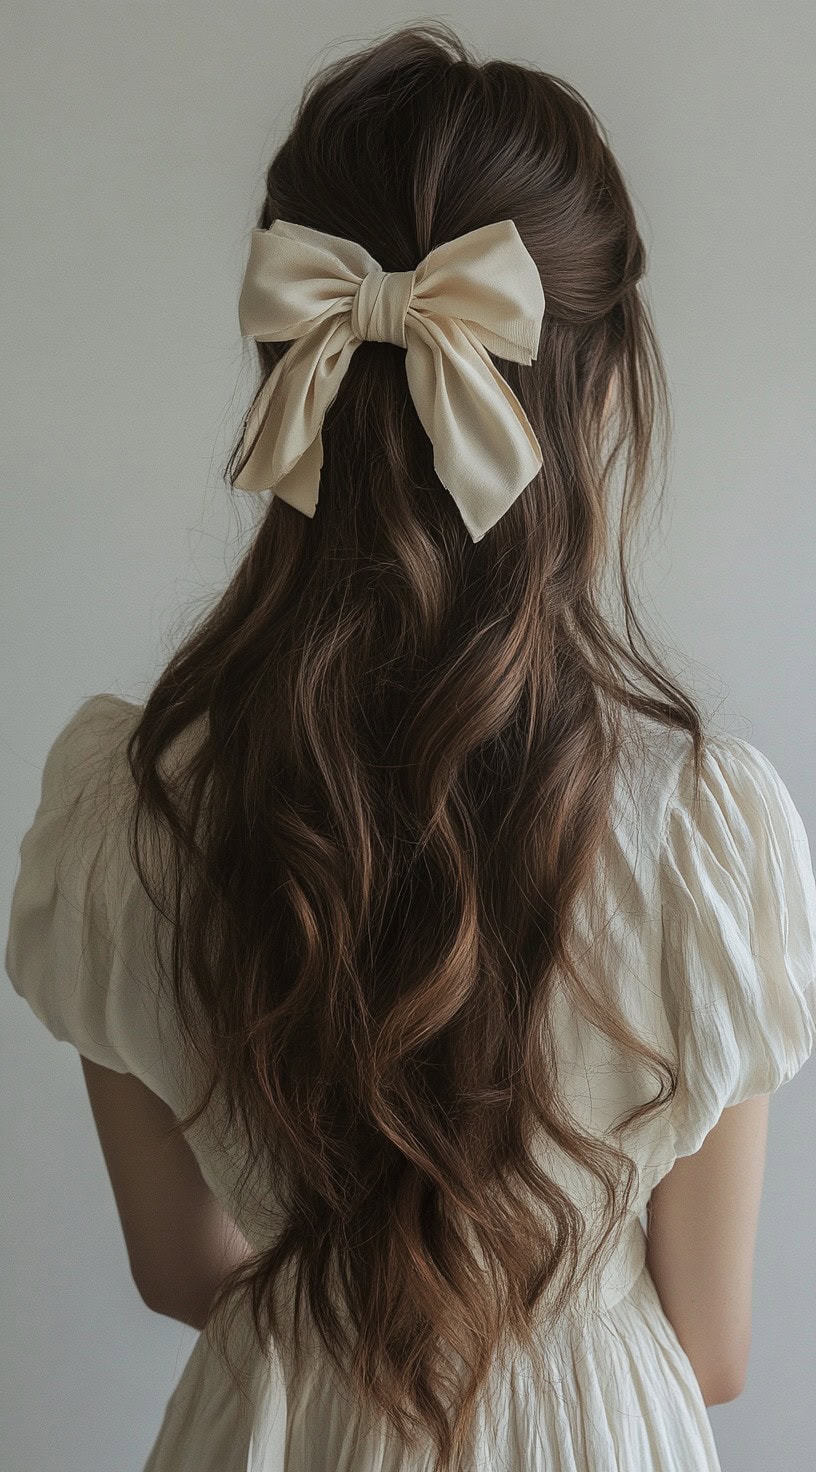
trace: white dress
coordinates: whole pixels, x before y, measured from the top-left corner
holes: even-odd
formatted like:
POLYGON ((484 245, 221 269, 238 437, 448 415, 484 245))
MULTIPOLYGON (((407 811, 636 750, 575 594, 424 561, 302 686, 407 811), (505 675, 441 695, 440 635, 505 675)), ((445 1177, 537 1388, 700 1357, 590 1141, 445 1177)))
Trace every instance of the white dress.
MULTIPOLYGON (((725 1107, 783 1085, 809 1057, 816 1037, 816 887, 806 829, 786 787, 769 760, 744 739, 710 731, 697 822, 690 817, 692 750, 687 734, 637 715, 622 754, 613 823, 598 865, 606 917, 601 927, 578 912, 582 951, 641 1035, 680 1062, 680 1085, 672 1107, 628 1141, 640 1170, 640 1188, 619 1243, 598 1281, 598 1297, 561 1325, 548 1346, 552 1372, 546 1385, 533 1384, 521 1359, 491 1385, 473 1432, 472 1472, 713 1472, 720 1464, 701 1391, 645 1265, 645 1208, 651 1190, 677 1157, 695 1152, 725 1107)), ((52 1034, 103 1066, 139 1076, 178 1115, 190 1106, 192 1094, 171 1007, 147 985, 148 902, 129 861, 121 798, 130 790, 122 744, 142 708, 106 692, 86 700, 55 738, 45 762, 40 805, 22 842, 4 962, 11 982, 52 1034)), ((255 1349, 254 1396, 245 1414, 224 1364, 201 1334, 167 1406, 144 1472, 428 1472, 430 1455, 407 1456, 378 1428, 364 1425, 319 1360, 295 1386, 272 1345, 267 1358, 255 1349)), ((656 1086, 556 995, 557 1044, 574 1116, 599 1134, 656 1086)), ((234 1187, 242 1166, 240 1141, 226 1140, 205 1118, 188 1136, 206 1180, 234 1215, 234 1187)), ((586 1184, 552 1153, 547 1163, 581 1200, 586 1184)), ((252 1207, 245 1204, 239 1223, 250 1242, 262 1240, 252 1207)))

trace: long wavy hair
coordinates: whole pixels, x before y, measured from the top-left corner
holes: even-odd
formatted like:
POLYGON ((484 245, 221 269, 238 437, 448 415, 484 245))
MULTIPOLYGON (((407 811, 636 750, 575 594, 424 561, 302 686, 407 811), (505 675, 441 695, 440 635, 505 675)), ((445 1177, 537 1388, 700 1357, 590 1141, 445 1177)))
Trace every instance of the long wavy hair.
MULTIPOLYGON (((657 464, 665 470, 670 410, 664 370, 641 285, 646 256, 630 198, 598 117, 573 86, 528 64, 477 57, 443 21, 403 27, 322 68, 307 85, 290 130, 269 165, 259 227, 282 218, 360 241, 387 270, 409 270, 437 244, 509 216, 540 269, 546 301, 538 359, 530 366, 495 360, 526 410, 544 453, 540 473, 478 545, 433 472, 433 455, 408 393, 401 348, 363 342, 326 417, 319 507, 312 520, 273 496, 258 499, 258 528, 226 590, 186 636, 153 687, 126 748, 137 792, 130 843, 139 877, 174 939, 166 971, 202 1088, 181 1129, 190 1128, 220 1089, 250 1167, 274 1185, 278 1230, 222 1284, 207 1330, 227 1304, 248 1306, 259 1344, 284 1339, 283 1278, 294 1284, 293 1346, 306 1312, 354 1402, 385 1418, 408 1446, 429 1437, 441 1472, 461 1464, 476 1403, 502 1346, 519 1346, 534 1359, 537 1344, 623 1221, 638 1177, 622 1132, 666 1106, 677 1090, 676 1064, 640 1040, 569 954, 570 914, 591 878, 608 825, 625 710, 689 732, 699 778, 703 738, 701 713, 665 670, 638 620, 626 568, 628 542, 657 464), (585 1014, 646 1068, 655 1090, 604 1140, 580 1131, 560 1094, 550 1006, 558 977, 585 1014), (593 1231, 535 1153, 536 1139, 548 1139, 600 1184, 606 1217, 593 1231), (172 774, 161 767, 171 744, 198 719, 203 735, 172 774), (161 881, 141 848, 149 818, 164 836, 161 881), (622 629, 601 606, 606 567, 622 597, 622 629)), ((257 343, 261 387, 287 343, 257 343)), ((231 489, 240 468, 239 439, 223 474, 231 489)))

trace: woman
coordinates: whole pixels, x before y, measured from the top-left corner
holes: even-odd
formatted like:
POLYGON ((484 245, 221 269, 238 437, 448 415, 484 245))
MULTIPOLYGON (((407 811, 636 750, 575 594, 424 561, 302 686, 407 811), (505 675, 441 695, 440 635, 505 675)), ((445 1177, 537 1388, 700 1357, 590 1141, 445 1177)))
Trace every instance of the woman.
POLYGON ((740 1394, 749 1350, 752 1265, 770 1095, 804 1063, 815 1043, 816 889, 805 827, 781 776, 751 743, 713 730, 651 651, 634 612, 626 570, 627 544, 648 487, 656 432, 668 423, 665 377, 641 287, 646 259, 630 199, 595 113, 571 86, 529 66, 475 58, 445 24, 407 27, 326 68, 309 84, 289 135, 272 160, 240 297, 241 330, 257 343, 261 380, 227 470, 232 486, 269 495, 253 542, 225 593, 168 664, 143 705, 102 693, 84 701, 48 751, 40 807, 23 839, 5 962, 13 984, 53 1033, 79 1049, 138 1289, 151 1307, 203 1330, 164 1416, 147 1472, 379 1472, 511 1468, 519 1472, 690 1472, 719 1466, 705 1407, 740 1394), (624 633, 600 605, 609 552, 620 572, 624 633), (614 471, 623 468, 619 535, 609 530, 614 471))

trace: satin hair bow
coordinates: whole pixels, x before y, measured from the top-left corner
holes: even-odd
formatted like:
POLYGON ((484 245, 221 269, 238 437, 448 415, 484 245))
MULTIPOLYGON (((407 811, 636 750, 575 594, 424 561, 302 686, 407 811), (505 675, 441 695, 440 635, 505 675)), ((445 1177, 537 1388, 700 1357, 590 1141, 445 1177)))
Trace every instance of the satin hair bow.
POLYGON ((323 458, 322 425, 355 350, 363 340, 390 342, 404 348, 408 387, 422 426, 432 442, 436 476, 453 497, 472 540, 477 543, 531 481, 542 464, 541 448, 521 405, 488 354, 529 365, 537 355, 545 299, 538 269, 510 218, 475 229, 432 249, 412 271, 385 272, 363 246, 348 239, 279 219, 266 230, 254 229, 239 304, 241 334, 262 341, 291 341, 245 418, 240 454, 251 453, 233 484, 248 491, 273 490, 276 495, 311 518, 316 511, 323 458))

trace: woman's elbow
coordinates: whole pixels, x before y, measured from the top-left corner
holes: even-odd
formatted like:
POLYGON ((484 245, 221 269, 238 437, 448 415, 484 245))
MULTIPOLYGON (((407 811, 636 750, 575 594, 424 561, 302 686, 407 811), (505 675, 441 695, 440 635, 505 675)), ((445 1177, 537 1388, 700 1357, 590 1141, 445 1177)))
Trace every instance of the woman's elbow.
POLYGON ((712 1369, 696 1372, 706 1406, 725 1403, 736 1399, 744 1392, 747 1378, 747 1360, 741 1359, 712 1369))
POLYGON ((158 1274, 130 1268, 134 1284, 144 1305, 153 1313, 181 1322, 198 1331, 203 1329, 207 1321, 219 1280, 193 1271, 185 1275, 178 1269, 171 1274, 158 1274))
POLYGON ((154 1258, 147 1254, 141 1253, 138 1257, 133 1253, 129 1253, 129 1263, 132 1280, 143 1303, 151 1312, 175 1318, 175 1306, 172 1300, 177 1297, 183 1281, 178 1273, 172 1275, 166 1271, 160 1271, 154 1258))
POLYGON ((134 1268, 131 1263, 131 1274, 134 1285, 143 1303, 151 1312, 161 1314, 166 1313, 167 1299, 166 1293, 150 1274, 134 1268))

